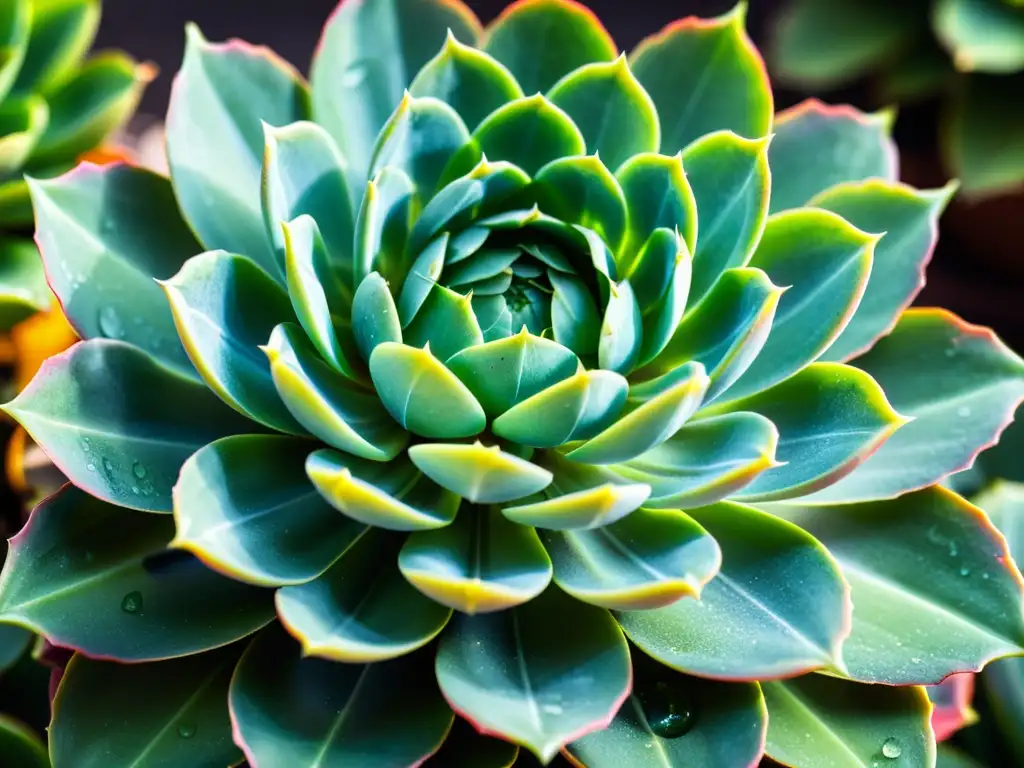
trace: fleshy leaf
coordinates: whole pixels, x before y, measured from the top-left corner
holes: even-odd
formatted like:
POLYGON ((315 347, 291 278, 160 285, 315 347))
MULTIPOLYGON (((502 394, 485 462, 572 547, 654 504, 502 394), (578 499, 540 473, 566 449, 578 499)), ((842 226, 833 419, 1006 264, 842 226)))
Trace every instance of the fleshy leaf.
POLYGON ((1024 69, 1024 21, 1019 8, 1012 8, 1016 1, 978 3, 961 0, 937 0, 932 10, 932 24, 939 41, 952 53, 957 69, 966 72, 975 71, 1011 75, 1024 69))
POLYGON ((417 255, 410 267, 401 288, 397 302, 397 306, 402 328, 406 328, 411 324, 438 282, 445 264, 447 246, 450 239, 449 233, 444 232, 417 255))
POLYGON ((32 12, 32 6, 17 2, 4 5, 0 13, 0 46, 5 50, 5 55, 0 61, 0 96, 7 96, 13 85, 24 62, 28 46, 32 12))
POLYGON ((650 493, 650 487, 641 483, 631 484, 607 482, 577 491, 571 482, 569 489, 561 488, 558 480, 554 480, 544 496, 544 500, 534 501, 505 507, 501 510, 505 516, 517 523, 550 530, 589 529, 610 524, 630 514, 642 505, 650 493))
POLYGON ((359 285, 353 298, 351 326, 356 345, 364 361, 368 361, 374 349, 380 344, 386 342, 402 343, 403 338, 397 307, 385 280, 379 273, 373 272, 366 276, 359 285))
POLYGON ((305 474, 305 463, 311 444, 299 439, 275 435, 245 435, 220 439, 194 453, 183 467, 174 491, 176 531, 172 546, 191 551, 208 566, 233 579, 261 586, 274 586, 301 583, 320 575, 364 531, 366 527, 341 515, 322 498, 305 474))
POLYGON ((417 765, 439 748, 454 719, 431 674, 429 657, 415 653, 391 661, 367 665, 343 664, 303 656, 297 643, 278 626, 271 626, 258 635, 243 655, 231 682, 228 700, 235 737, 251 765, 315 768, 322 765, 344 765, 348 768, 375 768, 381 765, 417 765), (402 722, 401 731, 395 731, 395 722, 402 722))
POLYGON ((0 715, 0 756, 21 768, 50 768, 51 765, 47 750, 34 730, 23 723, 8 715, 0 715))
POLYGON ((401 260, 410 234, 416 202, 414 198, 415 190, 412 180, 401 170, 393 167, 386 167, 373 179, 367 182, 356 220, 354 245, 353 268, 355 283, 360 283, 370 272, 377 271, 387 280, 396 279, 408 268, 401 260))
POLYGON ((634 155, 617 170, 616 177, 622 187, 628 206, 629 224, 626 243, 616 256, 616 265, 620 274, 628 274, 636 253, 656 228, 667 228, 680 233, 690 253, 694 251, 698 228, 698 213, 694 194, 684 172, 681 154, 673 156, 649 153, 634 155))
POLYGON ((409 448, 408 455, 411 461, 426 475, 443 487, 473 503, 492 504, 515 500, 540 492, 550 484, 552 477, 550 472, 510 453, 502 451, 498 445, 486 446, 478 441, 471 444, 457 443, 420 443, 409 448))
POLYGON ((188 553, 165 550, 174 533, 174 522, 167 516, 142 514, 95 499, 69 485, 37 507, 28 523, 12 541, 0 586, 0 618, 32 629, 60 646, 74 648, 89 655, 129 662, 148 661, 197 653, 243 638, 273 618, 272 593, 217 575, 188 553))
POLYGON ((442 691, 453 708, 483 732, 498 735, 528 748, 546 763, 569 741, 608 725, 631 689, 631 674, 628 648, 622 634, 606 611, 575 601, 553 586, 529 603, 509 610, 482 616, 456 616, 440 643, 435 668, 442 691))
POLYGON ((261 121, 281 127, 308 117, 308 92, 298 73, 268 50, 236 41, 220 44, 209 44, 194 25, 189 25, 184 62, 173 87, 167 120, 167 153, 177 200, 186 219, 207 249, 242 253, 252 258, 279 280, 284 277, 266 231, 260 198, 262 162, 265 142, 261 121))
POLYGON ((637 299, 628 280, 609 286, 609 297, 601 327, 598 348, 598 359, 600 368, 615 371, 626 375, 632 371, 642 350, 643 336, 642 317, 637 299))
POLYGON ((404 341, 408 346, 429 348, 437 359, 446 362, 454 355, 466 349, 473 348, 484 343, 484 337, 471 303, 471 296, 465 295, 441 285, 435 285, 431 289, 419 311, 404 332, 404 341))
POLYGON ((464 504, 453 524, 437 530, 414 533, 408 538, 399 556, 399 566, 406 579, 421 592, 437 602, 467 614, 501 611, 532 600, 548 586, 552 572, 551 562, 535 531, 507 520, 493 507, 477 507, 464 504))
POLYGON ((730 130, 748 139, 757 139, 767 135, 772 124, 773 98, 764 63, 745 31, 745 4, 741 3, 724 16, 708 20, 689 17, 677 21, 643 41, 630 55, 630 63, 637 78, 654 100, 661 123, 661 153, 670 154, 680 151, 696 139, 719 130, 730 130))
POLYGON ((24 60, 21 64, 13 89, 15 93, 48 92, 63 83, 81 63, 96 35, 101 13, 101 4, 96 0, 58 0, 58 2, 32 3, 31 33, 24 60))
POLYGON ((49 119, 49 109, 47 103, 37 95, 19 99, 9 99, 0 104, 0 127, 5 132, 0 139, 0 172, 6 178, 17 175, 23 168, 24 164, 38 144, 47 126, 49 119))
POLYGON ((660 227, 652 233, 634 261, 629 277, 630 283, 636 291, 642 319, 642 344, 637 366, 643 366, 651 362, 665 349, 684 316, 688 302, 692 275, 692 257, 678 232, 660 227))
MULTIPOLYGON (((602 158, 593 155, 557 158, 536 172, 532 189, 541 209, 560 220, 581 225, 597 232, 614 251, 620 246, 626 231, 627 219, 626 201, 622 189, 602 158)), ((533 246, 534 255, 548 253, 538 246, 533 246)))
POLYGON ((402 539, 372 528, 354 542, 328 570, 310 582, 280 589, 276 596, 278 614, 284 625, 302 644, 304 657, 312 656, 344 663, 373 663, 407 654, 430 641, 444 628, 453 611, 422 595, 404 579, 397 566, 397 555, 402 539))
POLYGON ((20 238, 0 238, 0 330, 6 331, 35 314, 50 309, 53 302, 53 294, 47 284, 47 277, 39 251, 33 243, 20 238))
POLYGON ((601 320, 594 298, 583 281, 577 277, 549 270, 548 274, 553 290, 551 302, 551 317, 554 339, 580 356, 590 356, 598 352, 601 329, 601 320))

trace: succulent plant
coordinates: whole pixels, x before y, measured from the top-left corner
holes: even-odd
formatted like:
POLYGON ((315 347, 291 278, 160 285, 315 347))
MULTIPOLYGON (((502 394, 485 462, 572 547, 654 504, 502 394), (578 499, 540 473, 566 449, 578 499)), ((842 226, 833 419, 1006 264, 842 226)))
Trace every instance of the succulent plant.
POLYGON ((806 0, 794 0, 778 22, 772 52, 773 73, 788 82, 821 90, 838 88, 866 78, 872 82, 878 99, 885 103, 910 103, 939 96, 943 99, 942 150, 948 170, 962 181, 964 193, 977 198, 1020 190, 1024 182, 1024 107, 1019 96, 1024 86, 1024 3, 1017 0, 806 0))
POLYGON ((979 510, 938 484, 995 439, 1024 393, 1024 363, 989 333, 938 310, 911 310, 951 187, 921 192, 900 184, 886 119, 812 101, 776 116, 763 63, 743 30, 743 6, 716 20, 681 19, 623 56, 591 12, 568 0, 524 0, 486 27, 454 0, 346 0, 327 23, 307 84, 269 51, 239 42, 210 43, 192 26, 166 121, 170 178, 132 166, 83 166, 56 180, 30 182, 46 273, 82 343, 49 361, 7 408, 72 482, 36 507, 0 576, 0 616, 75 651, 56 693, 49 747, 55 766, 223 765, 246 758, 251 766, 500 766, 563 754, 581 766, 755 766, 765 754, 790 766, 931 765, 936 756, 925 685, 1024 650, 1021 583, 1002 538, 979 510))

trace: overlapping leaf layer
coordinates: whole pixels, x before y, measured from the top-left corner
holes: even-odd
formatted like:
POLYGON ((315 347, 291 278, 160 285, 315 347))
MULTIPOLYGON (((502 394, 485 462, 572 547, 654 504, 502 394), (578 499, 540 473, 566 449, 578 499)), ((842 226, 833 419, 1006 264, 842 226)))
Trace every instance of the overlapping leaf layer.
POLYGON ((84 342, 49 363, 8 408, 74 483, 38 507, 0 578, 0 615, 79 651, 57 691, 52 751, 56 765, 222 764, 242 751, 252 766, 417 766, 440 749, 436 765, 510 766, 521 745, 547 763, 561 750, 584 766, 756 765, 764 753, 794 766, 859 766, 894 751, 915 766, 934 760, 928 701, 917 686, 1022 650, 1021 584, 1001 538, 978 510, 936 484, 996 438, 1024 391, 1024 364, 987 332, 939 311, 908 310, 935 242, 936 221, 952 190, 916 191, 900 184, 885 119, 812 103, 775 117, 762 63, 743 31, 743 7, 719 19, 678 21, 624 57, 588 10, 565 0, 525 0, 483 30, 466 7, 441 0, 347 0, 329 21, 307 84, 268 51, 236 42, 210 44, 193 28, 167 120, 171 180, 132 167, 82 167, 59 180, 32 183, 41 246, 55 290, 84 342), (123 734, 99 725, 112 711, 134 719, 123 734))

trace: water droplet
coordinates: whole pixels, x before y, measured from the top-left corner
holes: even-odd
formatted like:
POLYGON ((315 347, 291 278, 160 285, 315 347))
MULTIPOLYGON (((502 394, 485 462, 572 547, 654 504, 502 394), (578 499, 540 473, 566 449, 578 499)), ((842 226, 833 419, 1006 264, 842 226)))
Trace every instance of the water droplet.
POLYGON ((971 414, 971 410, 969 406, 962 406, 957 409, 957 415, 962 418, 969 417, 971 414))
POLYGON ((87 470, 93 472, 91 471, 96 471, 96 465, 92 463, 88 463, 87 466, 87 470))
POLYGON ((960 568, 959 572, 962 577, 966 577, 970 575, 971 571, 968 567, 965 566, 960 568))
POLYGON ((195 724, 191 723, 183 723, 177 727, 177 732, 180 738, 189 739, 195 735, 197 728, 195 724))
POLYGON ((132 467, 132 471, 135 477, 141 480, 145 478, 147 473, 145 466, 138 462, 134 462, 132 467))
POLYGON ((958 548, 956 542, 951 540, 948 545, 948 551, 950 557, 956 557, 958 554, 958 548))
POLYGON ((987 580, 990 578, 990 574, 987 572, 983 572, 982 574, 982 578, 983 580, 987 580))
POLYGON ((114 472, 114 467, 112 462, 107 458, 103 458, 102 463, 104 470, 108 473, 114 472))
POLYGON ((341 86, 347 89, 354 89, 363 84, 367 77, 367 71, 365 66, 357 62, 344 71, 341 77, 341 86))
POLYGON ((123 334, 123 328, 119 317, 115 309, 109 305, 100 310, 99 317, 99 325, 101 333, 107 338, 116 339, 121 338, 123 334))
POLYGON ((542 711, 547 714, 554 715, 560 715, 563 713, 563 709, 560 705, 552 704, 546 704, 542 706, 542 711))
POLYGON ((643 707, 644 714, 653 733, 662 738, 671 739, 683 736, 692 728, 696 717, 689 699, 683 691, 663 681, 639 690, 638 697, 643 707))
POLYGON ((127 613, 135 614, 141 611, 143 606, 143 599, 141 593, 138 591, 132 591, 123 598, 121 605, 122 610, 127 613))
POLYGON ((889 738, 882 744, 882 753, 886 758, 893 759, 900 757, 902 750, 898 742, 895 738, 889 738))

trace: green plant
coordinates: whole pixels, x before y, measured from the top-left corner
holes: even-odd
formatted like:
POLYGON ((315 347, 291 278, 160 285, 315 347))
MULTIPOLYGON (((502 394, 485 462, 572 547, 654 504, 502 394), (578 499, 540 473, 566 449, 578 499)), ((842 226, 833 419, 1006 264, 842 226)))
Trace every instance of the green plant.
POLYGON ((990 334, 938 310, 911 310, 951 188, 920 192, 896 182, 896 156, 884 118, 811 102, 776 117, 763 64, 743 30, 743 6, 716 20, 682 19, 623 57, 591 13, 567 0, 529 0, 511 6, 486 30, 454 0, 346 0, 329 21, 312 67, 311 88, 269 51, 236 41, 213 45, 192 28, 166 122, 171 179, 137 168, 83 166, 58 180, 30 182, 46 272, 82 342, 48 363, 7 408, 73 483, 36 507, 0 578, 0 619, 34 628, 56 645, 77 649, 57 690, 49 744, 55 766, 224 765, 245 755, 252 766, 419 765, 499 766, 564 751, 581 765, 743 766, 769 756, 793 766, 931 765, 935 751, 924 685, 1022 651, 1021 584, 1002 539, 978 509, 936 484, 994 440, 1024 392, 1024 363, 990 334))
POLYGON ((1024 88, 1024 3, 1015 0, 795 0, 778 23, 772 49, 773 72, 786 81, 818 89, 832 89, 869 77, 874 84, 879 101, 905 103, 940 96, 945 100, 941 142, 948 171, 961 180, 965 194, 978 197, 1019 190, 1024 182, 1024 103, 1019 96, 1024 88))

